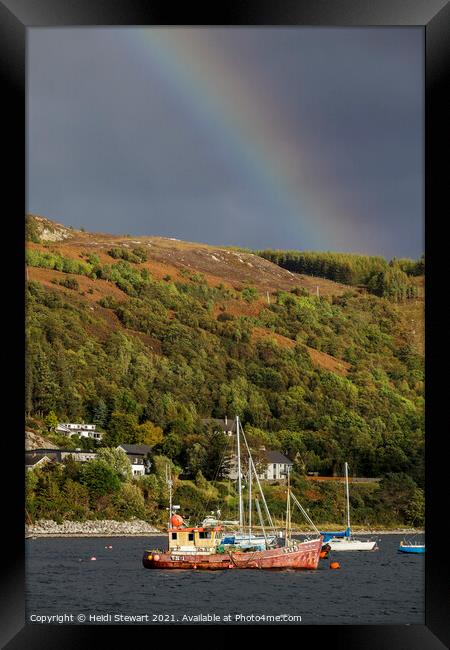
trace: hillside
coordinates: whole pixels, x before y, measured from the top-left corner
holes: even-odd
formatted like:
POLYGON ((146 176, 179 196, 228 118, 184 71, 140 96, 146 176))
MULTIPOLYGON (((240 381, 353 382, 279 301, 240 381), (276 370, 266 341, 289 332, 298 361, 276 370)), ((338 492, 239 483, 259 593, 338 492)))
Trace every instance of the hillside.
MULTIPOLYGON (((152 446, 156 457, 169 457, 184 475, 197 481, 180 483, 178 498, 182 504, 218 497, 224 487, 212 487, 218 460, 223 453, 220 440, 201 423, 205 418, 241 415, 252 445, 279 449, 296 461, 297 472, 318 471, 324 475, 340 474, 343 461, 348 460, 353 476, 400 476, 386 485, 386 500, 393 485, 406 484, 410 501, 421 504, 423 480, 423 356, 420 345, 423 329, 423 298, 398 303, 331 280, 293 273, 253 253, 159 237, 131 237, 76 231, 38 216, 27 219, 27 361, 26 404, 28 429, 52 438, 41 422, 53 410, 59 420, 93 421, 106 432, 105 444, 144 442, 152 446)), ((383 508, 371 489, 360 502, 361 521, 372 509, 383 522, 383 508)), ((311 490, 309 505, 331 521, 336 514, 311 490)), ((408 520, 412 505, 393 517, 400 523, 408 520)), ((282 491, 274 489, 274 507, 283 500, 282 491)))
POLYGON ((103 233, 90 233, 73 230, 42 217, 32 216, 39 238, 52 251, 57 252, 70 258, 79 258, 85 252, 95 253, 104 262, 112 262, 107 251, 113 247, 123 247, 131 250, 140 245, 147 252, 147 260, 139 266, 148 269, 154 277, 160 279, 169 274, 174 279, 179 279, 185 276, 186 272, 202 273, 209 284, 215 286, 221 283, 230 288, 240 289, 247 285, 252 285, 262 292, 280 290, 289 290, 295 287, 305 288, 315 294, 318 286, 321 295, 339 295, 348 290, 347 286, 325 279, 296 274, 282 268, 255 254, 198 243, 192 243, 169 238, 117 236, 103 233))

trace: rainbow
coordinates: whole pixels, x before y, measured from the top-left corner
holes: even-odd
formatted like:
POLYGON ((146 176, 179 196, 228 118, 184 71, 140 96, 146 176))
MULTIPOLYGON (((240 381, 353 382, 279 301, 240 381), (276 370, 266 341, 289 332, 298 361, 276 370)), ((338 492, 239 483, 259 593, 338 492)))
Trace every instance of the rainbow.
POLYGON ((276 99, 262 92, 264 84, 250 83, 234 65, 230 65, 199 29, 171 27, 162 29, 149 27, 129 30, 129 44, 145 49, 148 65, 168 85, 190 117, 199 121, 208 132, 214 145, 228 156, 239 171, 281 218, 280 223, 287 224, 294 248, 302 248, 302 240, 307 239, 309 247, 320 249, 329 248, 328 243, 333 242, 333 247, 346 250, 348 246, 344 235, 351 229, 353 236, 359 219, 338 208, 339 196, 329 197, 326 177, 317 180, 313 187, 310 182, 302 181, 302 170, 307 170, 310 159, 314 157, 314 146, 306 134, 302 134, 302 150, 292 146, 292 124, 280 121, 276 99))

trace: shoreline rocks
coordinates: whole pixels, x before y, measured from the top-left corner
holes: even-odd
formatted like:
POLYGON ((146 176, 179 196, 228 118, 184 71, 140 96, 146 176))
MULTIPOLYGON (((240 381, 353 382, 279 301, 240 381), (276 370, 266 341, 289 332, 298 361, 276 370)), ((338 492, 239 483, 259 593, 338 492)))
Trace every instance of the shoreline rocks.
MULTIPOLYGON (((25 526, 25 537, 107 537, 130 536, 147 536, 164 535, 166 531, 161 531, 143 520, 134 519, 127 521, 105 520, 90 520, 82 522, 65 520, 60 524, 52 520, 39 520, 34 524, 25 526)), ((353 529, 353 534, 371 535, 396 534, 424 534, 424 529, 404 528, 388 530, 362 530, 353 529)), ((293 530, 293 534, 307 534, 312 532, 307 530, 293 530)))
POLYGON ((39 520, 34 524, 25 526, 25 537, 43 537, 94 536, 102 537, 107 536, 146 536, 152 534, 162 534, 155 527, 142 520, 135 519, 128 521, 102 520, 90 520, 82 522, 72 521, 64 521, 60 524, 52 520, 39 520))

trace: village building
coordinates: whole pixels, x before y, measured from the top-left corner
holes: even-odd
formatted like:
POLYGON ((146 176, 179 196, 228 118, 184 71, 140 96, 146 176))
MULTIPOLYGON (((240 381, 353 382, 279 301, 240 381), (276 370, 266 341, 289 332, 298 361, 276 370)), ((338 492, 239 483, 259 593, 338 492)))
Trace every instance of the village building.
POLYGON ((148 454, 150 453, 152 448, 150 446, 142 444, 120 444, 116 449, 121 449, 126 453, 131 465, 133 476, 143 476, 150 473, 151 462, 148 458, 148 454))
MULTIPOLYGON (((267 450, 262 445, 254 458, 255 465, 258 472, 258 477, 262 480, 282 480, 286 479, 288 472, 292 467, 294 463, 279 451, 275 450, 267 450)), ((222 432, 230 437, 236 433, 236 420, 225 417, 224 419, 210 418, 200 420, 203 425, 217 432, 222 432)), ((237 466, 237 458, 235 454, 230 461, 227 474, 232 481, 238 478, 237 466)), ((241 448, 241 454, 243 453, 241 448)))
POLYGON ((71 455, 74 461, 83 463, 92 460, 97 456, 96 452, 77 449, 37 449, 32 451, 26 452, 26 457, 33 454, 44 455, 54 462, 61 463, 68 457, 71 455))
POLYGON ((34 452, 26 452, 25 457, 25 466, 26 470, 30 470, 38 468, 52 461, 52 459, 45 454, 34 452))
POLYGON ((265 466, 263 471, 259 477, 266 480, 275 480, 286 479, 289 471, 291 470, 294 463, 279 451, 273 450, 265 450, 263 455, 265 460, 265 466))
MULTIPOLYGON (((271 481, 278 480, 285 480, 294 463, 279 451, 275 450, 266 450, 263 446, 254 455, 254 459, 255 467, 257 471, 259 479, 271 481)), ((232 481, 238 479, 237 458, 235 455, 231 460, 229 467, 228 476, 232 481)), ((243 459, 241 469, 243 473, 246 463, 243 459)))
POLYGON ((59 423, 56 428, 56 432, 62 435, 69 437, 76 435, 83 438, 88 438, 100 441, 103 435, 101 432, 96 431, 96 424, 74 423, 59 423))

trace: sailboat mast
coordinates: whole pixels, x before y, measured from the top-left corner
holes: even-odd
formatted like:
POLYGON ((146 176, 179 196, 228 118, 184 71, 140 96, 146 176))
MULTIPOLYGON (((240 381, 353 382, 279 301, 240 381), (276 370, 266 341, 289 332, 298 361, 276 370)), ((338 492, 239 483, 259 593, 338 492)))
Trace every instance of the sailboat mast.
POLYGON ((275 530, 271 515, 269 510, 267 504, 256 469, 254 463, 253 459, 251 455, 250 449, 241 425, 240 424, 241 428, 243 437, 249 457, 251 462, 251 466, 262 500, 269 524, 273 531, 275 532, 275 530))
POLYGON ((243 509, 242 488, 241 465, 240 442, 239 422, 239 418, 240 417, 236 416, 236 425, 237 447, 237 461, 238 481, 239 503, 239 522, 240 532, 242 532, 243 526, 243 509))
POLYGON ((350 535, 350 515, 349 500, 349 496, 348 475, 348 465, 346 461, 345 464, 345 469, 346 491, 346 496, 347 518, 347 529, 349 533, 349 537, 350 535))
POLYGON ((285 540, 286 546, 288 546, 290 541, 291 531, 291 505, 290 500, 291 496, 290 491, 290 480, 289 467, 287 473, 287 491, 286 514, 285 540))
POLYGON ((249 455, 248 463, 249 485, 249 489, 248 518, 249 540, 251 539, 252 531, 252 479, 251 462, 251 458, 249 455))

